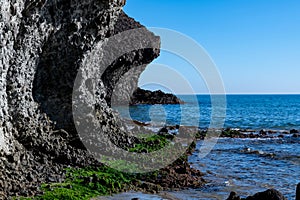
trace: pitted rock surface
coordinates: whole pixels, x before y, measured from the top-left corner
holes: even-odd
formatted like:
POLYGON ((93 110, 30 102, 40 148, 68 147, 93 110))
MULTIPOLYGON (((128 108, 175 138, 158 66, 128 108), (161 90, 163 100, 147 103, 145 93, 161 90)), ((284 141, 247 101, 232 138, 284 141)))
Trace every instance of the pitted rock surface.
MULTIPOLYGON (((36 194, 41 183, 48 182, 61 182, 64 177, 64 168, 68 166, 79 167, 89 165, 99 165, 99 163, 89 155, 80 140, 74 125, 72 113, 72 97, 74 82, 79 69, 84 65, 96 62, 96 58, 86 59, 86 55, 96 47, 101 45, 107 38, 126 30, 144 27, 125 14, 122 10, 125 0, 47 0, 2 0, 0 18, 0 169, 0 200, 17 195, 27 196, 36 194)), ((118 118, 110 108, 112 92, 117 88, 122 88, 123 93, 117 93, 121 96, 126 96, 137 84, 138 77, 149 63, 159 55, 160 39, 149 32, 145 39, 157 47, 152 49, 141 49, 127 53, 109 65, 102 75, 99 84, 98 106, 101 111, 101 120, 106 122, 105 129, 108 134, 114 134, 111 138, 120 146, 128 141, 129 135, 117 124, 118 118), (127 72, 132 73, 130 81, 120 81, 127 72)), ((100 49, 98 54, 105 55, 105 49, 100 49)))

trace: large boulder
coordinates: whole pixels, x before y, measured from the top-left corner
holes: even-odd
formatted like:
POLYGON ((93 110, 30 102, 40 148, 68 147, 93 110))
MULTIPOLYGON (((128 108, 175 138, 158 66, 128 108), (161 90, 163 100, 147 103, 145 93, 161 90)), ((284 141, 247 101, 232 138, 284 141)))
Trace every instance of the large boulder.
POLYGON ((230 196, 226 199, 229 200, 241 200, 239 199, 246 200, 286 200, 286 198, 278 191, 274 189, 269 189, 263 192, 256 193, 255 195, 247 197, 248 198, 240 198, 235 192, 231 192, 230 196))
POLYGON ((286 198, 278 191, 274 189, 269 189, 263 192, 256 193, 255 195, 247 197, 246 200, 286 200, 286 198))

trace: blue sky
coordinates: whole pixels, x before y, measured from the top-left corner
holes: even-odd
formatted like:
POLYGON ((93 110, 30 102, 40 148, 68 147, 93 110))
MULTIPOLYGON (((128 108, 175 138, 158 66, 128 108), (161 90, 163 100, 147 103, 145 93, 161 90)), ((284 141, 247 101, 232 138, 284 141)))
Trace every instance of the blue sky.
MULTIPOLYGON (((296 0, 192 0, 188 1, 166 0, 127 0, 127 5, 123 8, 127 14, 148 27, 158 27, 172 29, 183 33, 197 41, 208 53, 215 63, 221 75, 227 93, 300 93, 300 1, 296 0)), ((171 59, 170 55, 162 53, 161 57, 154 62, 170 66, 182 73, 188 68, 186 63, 177 59, 171 59)), ((206 91, 204 87, 203 80, 198 80, 187 72, 185 75, 190 82, 196 93, 202 93, 206 91)), ((141 78, 141 83, 145 79, 153 77, 166 79, 166 74, 158 74, 154 67, 149 66, 141 78)), ((184 89, 179 87, 182 85, 178 83, 173 86, 180 93, 184 93, 184 89)), ((170 78, 170 84, 175 81, 170 78)))

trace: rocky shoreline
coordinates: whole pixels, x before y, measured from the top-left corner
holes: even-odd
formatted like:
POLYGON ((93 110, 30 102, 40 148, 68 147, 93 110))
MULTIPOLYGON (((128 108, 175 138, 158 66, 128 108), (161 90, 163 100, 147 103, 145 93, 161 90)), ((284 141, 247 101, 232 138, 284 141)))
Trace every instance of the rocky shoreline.
MULTIPOLYGON (((205 129, 196 127, 184 126, 175 125, 173 126, 166 126, 162 128, 159 129, 158 133, 162 132, 162 133, 171 135, 175 135, 181 132, 192 135, 196 133, 196 139, 201 140, 203 140, 208 137, 235 138, 241 138, 239 139, 248 138, 256 139, 259 138, 291 138, 289 137, 296 138, 300 138, 300 131, 298 130, 293 129, 289 130, 278 130, 264 129, 260 130, 248 129, 230 128, 212 129, 205 129)), ((151 124, 145 124, 141 122, 136 122, 136 124, 147 127, 151 129, 153 129, 153 127, 151 128, 151 124)))
MULTIPOLYGON (((120 177, 127 177, 128 182, 122 187, 114 189, 114 186, 108 185, 108 189, 113 193, 125 192, 134 190, 147 193, 156 194, 161 191, 174 190, 181 190, 187 188, 198 188, 204 185, 205 181, 202 177, 203 173, 191 167, 188 161, 188 155, 192 152, 195 147, 193 143, 186 153, 185 153, 173 163, 162 169, 144 174, 126 173, 120 177)), ((70 166, 65 166, 65 167, 60 174, 54 174, 58 179, 54 179, 43 183, 45 188, 41 188, 42 183, 38 183, 36 187, 27 189, 22 193, 17 192, 8 196, 1 194, 0 199, 9 199, 12 197, 16 198, 25 197, 42 199, 57 198, 70 198, 74 193, 80 194, 80 191, 72 191, 80 184, 81 189, 87 187, 83 190, 88 190, 90 184, 100 184, 107 185, 102 182, 103 177, 95 175, 98 173, 107 173, 103 171, 103 168, 114 176, 120 176, 113 173, 122 174, 122 172, 118 172, 113 169, 108 168, 99 162, 95 162, 85 166, 70 168, 70 166), (68 175, 68 170, 70 173, 70 170, 75 172, 79 170, 80 173, 79 180, 77 180, 77 174, 72 175, 72 173, 68 175), (80 171, 85 171, 86 169, 91 171, 86 175, 80 171), (59 192, 59 190, 63 190, 64 195, 59 192), (75 180, 74 185, 71 183, 75 180)), ((83 192, 86 196, 95 197, 94 193, 97 194, 97 189, 92 187, 92 191, 87 193, 83 192)), ((75 196, 71 199, 90 199, 79 196, 75 196)), ((116 183, 121 183, 115 177, 116 183)))
MULTIPOLYGON (((170 192, 166 191, 162 192, 157 193, 159 194, 151 194, 135 192, 122 193, 118 195, 115 195, 111 197, 100 197, 93 199, 95 200, 99 199, 100 200, 110 200, 129 199, 133 200, 154 199, 161 199, 176 200, 180 200, 180 198, 177 198, 176 195, 170 194, 170 192)), ((232 192, 226 200, 287 200, 280 192, 274 189, 270 189, 265 191, 257 193, 252 196, 246 197, 247 198, 242 198, 239 196, 234 192, 232 192)), ((296 199, 294 200, 299 200, 300 198, 300 183, 299 183, 296 189, 296 199)), ((294 199, 290 199, 288 200, 292 200, 294 199)))
MULTIPOLYGON (((255 130, 247 129, 229 128, 225 128, 227 129, 222 129, 221 132, 220 137, 233 138, 263 138, 289 138, 287 137, 299 138, 300 136, 299 131, 294 129, 290 130, 255 130)), ((198 135, 199 138, 203 139, 208 136, 210 136, 206 134, 208 133, 207 130, 199 130, 198 135)))
MULTIPOLYGON (((182 133, 189 135, 191 135, 197 132, 196 136, 197 140, 203 140, 210 137, 214 137, 217 136, 213 134, 210 136, 210 131, 214 132, 218 132, 218 137, 222 138, 245 139, 285 139, 290 140, 299 138, 299 130, 292 129, 290 130, 266 130, 268 129, 260 130, 241 129, 233 128, 228 128, 217 130, 200 129, 197 127, 190 127, 182 126, 176 125, 178 126, 168 126, 161 128, 158 132, 158 134, 168 135, 172 136, 182 133)), ((256 194, 255 194, 246 198, 241 198, 234 192, 231 193, 227 200, 266 200, 264 199, 270 200, 274 199, 283 200, 287 199, 278 191, 274 189, 270 189, 256 194)), ((240 151, 242 151, 248 154, 261 154, 261 151, 253 151, 249 148, 240 151)), ((296 200, 299 200, 300 196, 300 182, 296 189, 296 200)), ((263 156, 273 158, 276 156, 271 153, 269 154, 264 153, 263 156)))

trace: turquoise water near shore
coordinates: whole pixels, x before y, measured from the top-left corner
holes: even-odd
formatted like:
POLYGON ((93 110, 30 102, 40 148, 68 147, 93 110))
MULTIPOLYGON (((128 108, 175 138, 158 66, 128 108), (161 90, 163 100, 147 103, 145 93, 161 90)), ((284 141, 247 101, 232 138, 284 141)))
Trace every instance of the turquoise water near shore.
MULTIPOLYGON (((203 158, 199 157, 200 151, 203 141, 198 141, 196 151, 189 157, 189 161, 192 167, 196 168, 205 173, 204 178, 209 182, 202 188, 167 193, 175 199, 186 199, 190 200, 197 199, 226 199, 231 191, 235 191, 243 197, 271 188, 274 188, 280 191, 290 200, 295 199, 295 192, 296 184, 300 182, 300 138, 292 137, 292 134, 285 134, 283 138, 255 139, 239 139, 219 138, 217 143, 209 154, 203 158)), ((300 129, 300 95, 226 95, 226 115, 224 127, 259 130, 263 129, 282 130, 300 129)), ((209 95, 201 95, 195 96, 189 95, 179 96, 186 103, 182 105, 141 105, 128 107, 124 106, 116 108, 123 117, 145 122, 150 122, 153 126, 172 125, 176 124, 187 125, 195 125, 190 122, 200 121, 198 125, 201 128, 207 128, 210 122, 212 107, 209 95), (183 109, 188 114, 183 117, 182 113, 183 109)), ((131 193, 131 197, 140 197, 140 199, 149 199, 154 200, 163 198, 157 195, 151 196, 141 194, 131 193)))
MULTIPOLYGON (((298 129, 300 126, 300 95, 226 95, 226 115, 224 127, 234 128, 251 129, 259 130, 260 129, 268 129, 283 130, 298 129)), ((210 95, 180 95, 179 97, 186 103, 182 105, 151 105, 123 106, 115 107, 123 117, 145 122, 150 122, 155 125, 172 125, 176 124, 187 125, 197 125, 201 128, 208 128, 210 123, 212 107, 210 95), (198 121, 198 125, 194 123, 198 121)))

